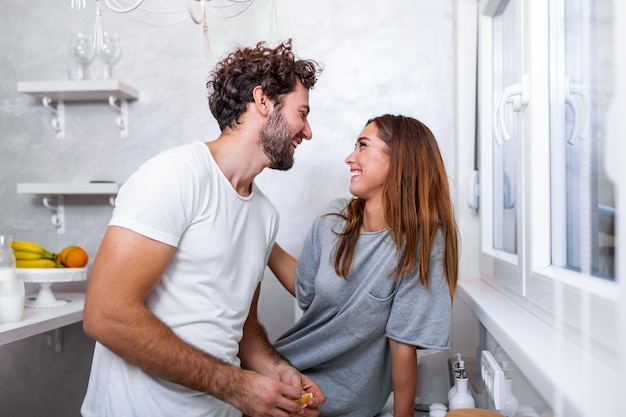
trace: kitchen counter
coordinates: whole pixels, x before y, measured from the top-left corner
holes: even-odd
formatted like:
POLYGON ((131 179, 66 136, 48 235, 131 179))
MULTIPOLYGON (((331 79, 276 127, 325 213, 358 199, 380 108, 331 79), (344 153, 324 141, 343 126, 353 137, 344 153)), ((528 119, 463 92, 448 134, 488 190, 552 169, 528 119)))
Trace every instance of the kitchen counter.
MULTIPOLYGON (((428 417, 430 413, 426 412, 420 411, 415 410, 414 413, 414 417, 428 417)), ((393 413, 390 411, 386 411, 388 412, 381 413, 376 416, 377 417, 393 417, 393 413)))
MULTIPOLYGON (((393 393, 392 393, 389 398, 387 402, 381 411, 376 417, 393 417, 393 393)), ((422 411, 414 410, 414 417, 428 417, 430 413, 422 411)))
POLYGON ((19 340, 27 338, 34 335, 43 333, 81 321, 83 318, 83 313, 85 297, 84 293, 61 293, 55 293, 56 298, 60 300, 67 300, 66 304, 57 307, 25 308, 23 318, 20 322, 0 324, 0 345, 7 344, 19 340))

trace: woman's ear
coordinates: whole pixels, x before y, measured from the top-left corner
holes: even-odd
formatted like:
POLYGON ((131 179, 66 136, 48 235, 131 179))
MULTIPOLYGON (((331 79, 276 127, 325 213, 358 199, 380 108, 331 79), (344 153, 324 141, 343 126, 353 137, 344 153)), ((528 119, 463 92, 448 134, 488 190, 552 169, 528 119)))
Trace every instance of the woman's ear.
POLYGON ((253 90, 253 96, 255 105, 260 114, 264 116, 268 116, 272 108, 270 99, 265 95, 261 86, 256 86, 253 90))

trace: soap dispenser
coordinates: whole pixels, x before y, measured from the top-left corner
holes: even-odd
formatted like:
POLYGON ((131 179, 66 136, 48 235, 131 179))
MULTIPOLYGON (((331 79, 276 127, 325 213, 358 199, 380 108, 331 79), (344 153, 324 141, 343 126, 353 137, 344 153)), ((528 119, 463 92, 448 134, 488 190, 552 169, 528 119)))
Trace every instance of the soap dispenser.
POLYGON ((452 365, 453 372, 454 376, 454 383, 450 389, 449 389, 447 398, 449 403, 452 397, 456 392, 456 381, 459 376, 459 367, 462 366, 464 371, 464 361, 462 361, 462 357, 460 353, 456 353, 456 360, 452 365))
POLYGON ((469 390, 468 380, 463 360, 460 359, 460 355, 457 354, 458 362, 456 370, 455 386, 454 384, 455 391, 449 401, 449 410, 469 408, 475 408, 475 402, 469 390))

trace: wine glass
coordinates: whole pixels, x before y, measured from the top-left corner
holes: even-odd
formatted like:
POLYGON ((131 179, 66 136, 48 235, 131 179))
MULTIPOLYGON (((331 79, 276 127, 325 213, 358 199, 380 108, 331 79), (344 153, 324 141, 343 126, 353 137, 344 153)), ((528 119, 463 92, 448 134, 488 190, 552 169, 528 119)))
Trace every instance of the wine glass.
POLYGON ((118 36, 117 34, 112 34, 105 32, 103 34, 103 43, 102 48, 99 52, 99 58, 103 61, 105 65, 104 72, 104 79, 110 79, 112 75, 113 71, 113 67, 119 60, 121 56, 121 48, 118 36))
POLYGON ((89 66, 95 57, 95 50, 92 36, 81 32, 71 33, 69 44, 69 49, 70 55, 78 64, 75 76, 76 79, 83 80, 91 78, 89 70, 89 66))

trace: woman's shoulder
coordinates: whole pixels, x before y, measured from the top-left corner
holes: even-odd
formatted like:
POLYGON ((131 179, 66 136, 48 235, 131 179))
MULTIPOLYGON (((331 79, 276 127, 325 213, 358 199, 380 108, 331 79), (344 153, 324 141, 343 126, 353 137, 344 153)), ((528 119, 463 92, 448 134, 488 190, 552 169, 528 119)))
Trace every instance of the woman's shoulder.
POLYGON ((341 198, 336 198, 332 200, 328 203, 324 209, 321 214, 323 216, 327 214, 345 214, 347 207, 352 198, 344 197, 339 197, 341 198))
POLYGON ((341 230, 345 222, 346 210, 351 198, 335 198, 325 205, 316 218, 313 225, 314 229, 326 231, 333 230, 341 230))

